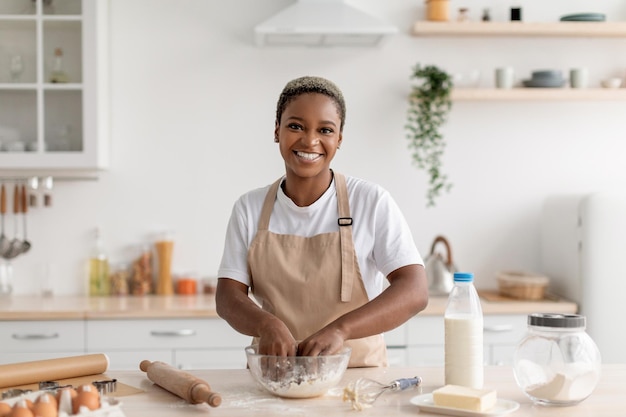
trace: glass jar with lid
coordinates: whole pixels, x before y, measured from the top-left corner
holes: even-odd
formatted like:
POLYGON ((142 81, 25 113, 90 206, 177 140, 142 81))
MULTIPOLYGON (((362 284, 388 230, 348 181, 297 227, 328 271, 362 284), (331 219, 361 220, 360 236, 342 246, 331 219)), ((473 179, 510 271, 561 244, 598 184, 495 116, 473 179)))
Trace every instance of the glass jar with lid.
POLYGON ((594 342, 586 332, 586 317, 574 314, 551 314, 537 313, 528 315, 528 334, 518 345, 514 357, 514 374, 517 384, 535 404, 550 406, 569 406, 581 402, 593 392, 600 378, 601 359, 599 350, 594 342))

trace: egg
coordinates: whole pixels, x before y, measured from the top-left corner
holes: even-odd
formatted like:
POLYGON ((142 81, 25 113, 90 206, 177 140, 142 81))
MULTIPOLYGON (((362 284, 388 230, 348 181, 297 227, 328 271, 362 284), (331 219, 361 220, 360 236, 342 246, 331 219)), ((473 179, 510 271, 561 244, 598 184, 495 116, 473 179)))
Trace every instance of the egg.
POLYGON ((57 404, 57 400, 52 394, 48 393, 44 393, 39 396, 35 402, 32 408, 33 414, 37 417, 58 417, 57 404))
POLYGON ((98 392, 91 392, 86 390, 77 394, 77 395, 73 400, 73 413, 78 415, 81 407, 85 407, 90 410, 94 410, 100 408, 100 398, 98 392))
POLYGON ((60 402, 63 392, 68 391, 71 399, 74 399, 77 395, 77 391, 72 387, 66 387, 59 389, 56 394, 56 398, 59 403, 61 403, 60 402))
POLYGON ((8 404, 4 402, 0 402, 0 417, 4 417, 7 416, 12 409, 12 407, 8 404))
POLYGON ((55 403, 47 402, 36 402, 33 407, 32 411, 34 416, 39 417, 58 417, 58 412, 55 403))
POLYGON ((58 401, 56 397, 53 394, 49 393, 43 393, 37 399, 36 398, 35 405, 40 402, 48 403, 52 403, 54 405, 55 409, 58 408, 58 401))
POLYGON ((76 389, 77 393, 79 393, 85 391, 93 392, 98 393, 98 391, 95 385, 91 384, 85 384, 80 386, 76 389))
POLYGON ((33 412, 28 408, 29 404, 26 400, 20 400, 14 404, 11 411, 7 416, 10 417, 34 417, 33 412))

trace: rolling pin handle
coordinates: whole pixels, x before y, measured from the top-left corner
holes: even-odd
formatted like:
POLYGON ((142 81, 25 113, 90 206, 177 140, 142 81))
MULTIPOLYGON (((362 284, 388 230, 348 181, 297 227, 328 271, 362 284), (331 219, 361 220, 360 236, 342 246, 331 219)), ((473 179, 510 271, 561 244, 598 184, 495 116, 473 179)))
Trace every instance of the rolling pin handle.
POLYGON ((222 400, 220 394, 211 391, 210 387, 206 384, 202 383, 198 383, 192 388, 191 393, 191 402, 196 404, 201 403, 206 403, 213 407, 217 407, 221 404, 222 400))
POLYGON ((149 367, 152 363, 151 361, 147 360, 143 360, 140 364, 140 370, 144 372, 147 372, 149 367))

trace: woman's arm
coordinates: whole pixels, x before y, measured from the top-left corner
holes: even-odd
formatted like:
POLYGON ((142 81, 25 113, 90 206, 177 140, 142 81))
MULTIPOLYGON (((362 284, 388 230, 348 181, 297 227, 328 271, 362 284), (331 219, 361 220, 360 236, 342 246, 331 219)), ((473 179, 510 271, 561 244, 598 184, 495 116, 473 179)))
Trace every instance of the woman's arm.
POLYGON ((216 293, 216 308, 218 315, 229 323, 233 328, 241 333, 259 338, 259 353, 280 356, 292 356, 296 354, 296 341, 285 324, 275 316, 261 309, 248 295, 248 287, 244 284, 230 278, 219 278, 216 293))
POLYGON ((361 338, 385 332, 397 327, 424 309, 428 302, 428 295, 426 275, 423 265, 408 265, 391 272, 387 277, 390 284, 380 295, 359 308, 340 317, 299 344, 299 355, 317 355, 321 353, 331 354, 340 350, 345 340, 361 338))

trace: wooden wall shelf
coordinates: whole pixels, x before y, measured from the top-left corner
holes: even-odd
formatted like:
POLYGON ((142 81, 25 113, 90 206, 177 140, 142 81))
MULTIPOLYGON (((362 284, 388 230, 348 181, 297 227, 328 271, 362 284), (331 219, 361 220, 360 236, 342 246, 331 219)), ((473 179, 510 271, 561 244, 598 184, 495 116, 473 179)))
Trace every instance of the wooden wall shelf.
POLYGON ((553 37, 613 37, 617 38, 626 37, 626 22, 442 22, 420 21, 413 24, 413 36, 457 36, 461 35, 476 36, 515 36, 528 37, 532 36, 553 37))
POLYGON ((595 101, 626 100, 626 88, 611 89, 599 88, 576 89, 564 88, 518 88, 508 89, 470 88, 458 88, 453 90, 451 96, 453 101, 530 101, 534 100, 541 101, 595 101))

